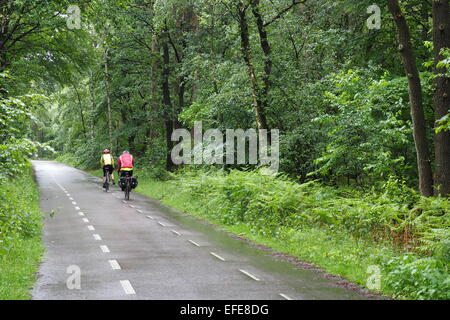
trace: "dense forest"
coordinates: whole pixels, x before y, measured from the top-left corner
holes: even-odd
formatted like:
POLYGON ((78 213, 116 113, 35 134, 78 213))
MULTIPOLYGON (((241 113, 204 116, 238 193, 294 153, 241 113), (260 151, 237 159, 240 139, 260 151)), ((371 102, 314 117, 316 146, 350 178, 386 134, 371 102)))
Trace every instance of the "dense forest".
POLYGON ((4 182, 23 171, 29 157, 55 158, 83 169, 97 169, 102 150, 109 147, 115 156, 128 149, 136 158, 142 177, 183 186, 194 197, 215 199, 209 209, 220 208, 223 224, 248 222, 255 233, 277 237, 287 227, 297 230, 308 227, 340 228, 354 237, 386 240, 394 247, 416 255, 417 260, 390 260, 389 295, 413 298, 448 298, 450 246, 450 36, 449 0, 138 0, 92 1, 0 0, 0 163, 0 181, 4 182), (201 121, 203 129, 279 130, 279 172, 275 176, 260 174, 260 164, 177 165, 171 156, 177 142, 171 137, 175 129, 193 131, 194 125, 201 121), (421 279, 408 276, 413 269, 423 271, 421 279))

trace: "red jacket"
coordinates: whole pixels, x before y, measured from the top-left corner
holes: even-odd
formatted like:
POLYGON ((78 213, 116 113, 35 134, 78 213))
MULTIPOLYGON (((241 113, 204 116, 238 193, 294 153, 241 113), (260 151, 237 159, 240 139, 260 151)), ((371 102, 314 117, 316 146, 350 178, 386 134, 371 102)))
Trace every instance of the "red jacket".
POLYGON ((120 172, 120 169, 132 169, 134 164, 134 157, 130 154, 124 154, 120 156, 118 160, 118 169, 120 172))

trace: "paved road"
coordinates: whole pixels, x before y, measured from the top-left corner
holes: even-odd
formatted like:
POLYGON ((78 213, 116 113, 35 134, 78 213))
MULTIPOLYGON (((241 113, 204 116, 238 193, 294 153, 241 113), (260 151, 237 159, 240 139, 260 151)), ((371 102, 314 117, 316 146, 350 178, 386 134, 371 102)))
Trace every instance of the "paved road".
POLYGON ((158 201, 133 193, 130 201, 124 202, 122 193, 117 187, 108 193, 102 192, 100 180, 81 171, 56 162, 36 161, 34 165, 41 194, 41 209, 47 212, 55 211, 53 216, 46 215, 43 232, 46 253, 40 269, 37 283, 32 293, 33 299, 115 299, 216 300, 349 299, 366 299, 359 293, 338 287, 318 273, 311 270, 300 270, 290 263, 278 261, 271 255, 234 238, 221 231, 179 212, 161 205, 158 201))

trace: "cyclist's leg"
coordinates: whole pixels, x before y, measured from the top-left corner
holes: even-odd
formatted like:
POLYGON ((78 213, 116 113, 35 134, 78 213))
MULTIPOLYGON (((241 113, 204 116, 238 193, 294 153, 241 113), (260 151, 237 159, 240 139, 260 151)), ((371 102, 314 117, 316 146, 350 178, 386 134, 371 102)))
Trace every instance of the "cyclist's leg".
POLYGON ((114 170, 111 164, 110 166, 109 164, 108 168, 109 180, 110 183, 112 179, 113 183, 114 185, 114 177, 113 172, 114 170))
POLYGON ((110 172, 112 181, 113 183, 113 185, 115 185, 114 170, 115 169, 111 166, 110 172))

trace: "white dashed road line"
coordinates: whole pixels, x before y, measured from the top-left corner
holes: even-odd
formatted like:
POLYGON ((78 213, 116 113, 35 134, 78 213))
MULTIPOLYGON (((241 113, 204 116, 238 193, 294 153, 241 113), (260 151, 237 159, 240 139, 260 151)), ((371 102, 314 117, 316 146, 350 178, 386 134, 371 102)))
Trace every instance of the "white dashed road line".
POLYGON ((160 222, 157 223, 163 227, 167 227, 164 223, 160 222))
POLYGON ((84 218, 82 219, 84 223, 89 223, 89 220, 86 218, 84 218))
POLYGON ((94 226, 90 225, 89 224, 88 229, 91 231, 95 231, 95 230, 94 226))
POLYGON ((239 271, 251 278, 256 281, 260 281, 260 279, 250 273, 245 270, 240 269, 239 271))
POLYGON ((85 216, 83 212, 79 212, 77 213, 81 216, 85 216))
POLYGON ((118 262, 116 261, 118 260, 110 260, 108 261, 110 265, 113 270, 120 270, 121 268, 118 262))
POLYGON ((101 235, 95 234, 93 234, 94 239, 97 241, 101 241, 102 240, 100 236, 101 235))
POLYGON ((79 207, 75 207, 75 210, 79 211, 81 209, 79 207))
POLYGON ((287 300, 293 300, 293 299, 286 295, 282 293, 279 294, 279 295, 287 300))
POLYGON ((147 216, 147 218, 154 220, 155 219, 151 216, 147 216))
POLYGON ((103 253, 110 253, 110 252, 109 248, 105 245, 104 245, 100 246, 100 247, 103 253))
POLYGON ((198 247, 199 247, 201 246, 197 243, 191 240, 188 240, 189 242, 198 247))
POLYGON ((138 212, 142 214, 144 212, 141 210, 137 209, 137 213, 138 212))
POLYGON ((224 258, 213 252, 211 252, 209 253, 218 259, 222 261, 226 261, 224 258))
POLYGON ((175 230, 171 230, 171 232, 179 236, 181 236, 181 234, 175 230))
POLYGON ((120 282, 122 286, 122 287, 127 295, 132 295, 136 294, 136 293, 133 288, 130 282, 131 281, 125 280, 121 280, 120 282))

